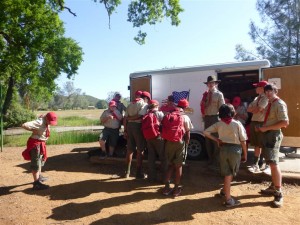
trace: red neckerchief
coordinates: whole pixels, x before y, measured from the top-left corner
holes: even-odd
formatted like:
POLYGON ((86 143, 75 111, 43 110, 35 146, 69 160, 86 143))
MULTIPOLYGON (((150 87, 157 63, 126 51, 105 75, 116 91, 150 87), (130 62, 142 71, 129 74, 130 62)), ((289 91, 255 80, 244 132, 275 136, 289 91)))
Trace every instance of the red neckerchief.
POLYGON ((221 121, 222 121, 228 125, 231 123, 232 119, 232 117, 225 117, 227 118, 222 118, 221 121))
POLYGON ((113 112, 115 111, 111 111, 113 118, 117 119, 118 121, 119 119, 115 113, 113 112))
POLYGON ((206 107, 208 107, 211 103, 212 97, 212 93, 213 95, 212 91, 208 91, 208 101, 206 103, 206 107))
POLYGON ((203 94, 202 99, 200 104, 200 108, 202 115, 205 115, 205 103, 208 95, 208 91, 205 91, 203 94))
POLYGON ((271 101, 270 103, 270 100, 267 106, 267 109, 264 120, 263 124, 266 124, 266 122, 268 118, 271 108, 272 104, 273 103, 279 99, 277 96, 276 98, 271 101))

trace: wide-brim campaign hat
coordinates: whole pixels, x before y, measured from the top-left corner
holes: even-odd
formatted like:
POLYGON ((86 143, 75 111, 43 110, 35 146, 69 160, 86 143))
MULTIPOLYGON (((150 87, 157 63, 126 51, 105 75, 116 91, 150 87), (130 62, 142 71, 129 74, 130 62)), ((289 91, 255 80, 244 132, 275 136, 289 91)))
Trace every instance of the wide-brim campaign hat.
POLYGON ((207 82, 204 82, 204 84, 206 84, 212 82, 220 83, 221 81, 222 80, 217 80, 217 77, 215 76, 208 76, 207 78, 207 82))

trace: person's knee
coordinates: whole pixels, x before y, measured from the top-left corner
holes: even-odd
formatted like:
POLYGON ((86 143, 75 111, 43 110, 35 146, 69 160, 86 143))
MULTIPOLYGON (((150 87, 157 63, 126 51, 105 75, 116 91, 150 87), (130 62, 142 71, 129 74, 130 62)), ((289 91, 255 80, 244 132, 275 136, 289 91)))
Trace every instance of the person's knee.
POLYGON ((99 141, 100 145, 105 145, 106 141, 101 139, 99 141))

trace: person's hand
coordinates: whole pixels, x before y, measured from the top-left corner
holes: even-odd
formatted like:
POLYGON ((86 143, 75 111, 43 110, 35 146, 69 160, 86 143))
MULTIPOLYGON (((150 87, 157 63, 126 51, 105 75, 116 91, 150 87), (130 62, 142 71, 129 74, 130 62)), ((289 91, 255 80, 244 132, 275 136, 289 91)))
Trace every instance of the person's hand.
POLYGON ((243 155, 241 159, 242 164, 243 163, 246 163, 247 161, 247 155, 243 155))
POLYGON ((113 115, 109 115, 108 118, 109 119, 113 119, 114 118, 113 115))
POLYGON ((261 132, 265 132, 268 131, 268 128, 263 126, 259 127, 257 127, 257 130, 261 132))
POLYGON ((219 147, 220 147, 224 144, 221 139, 217 139, 218 148, 219 147))

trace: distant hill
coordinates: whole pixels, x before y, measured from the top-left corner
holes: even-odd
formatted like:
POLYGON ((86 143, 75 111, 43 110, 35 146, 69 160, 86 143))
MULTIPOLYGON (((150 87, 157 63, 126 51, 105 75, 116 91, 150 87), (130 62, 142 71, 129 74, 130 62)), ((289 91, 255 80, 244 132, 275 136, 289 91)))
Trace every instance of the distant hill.
POLYGON ((89 95, 81 95, 82 98, 85 98, 88 102, 90 106, 95 106, 96 104, 100 99, 97 98, 89 95))

